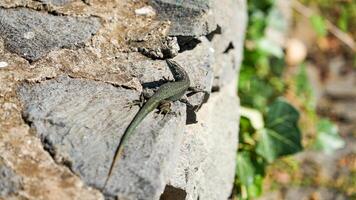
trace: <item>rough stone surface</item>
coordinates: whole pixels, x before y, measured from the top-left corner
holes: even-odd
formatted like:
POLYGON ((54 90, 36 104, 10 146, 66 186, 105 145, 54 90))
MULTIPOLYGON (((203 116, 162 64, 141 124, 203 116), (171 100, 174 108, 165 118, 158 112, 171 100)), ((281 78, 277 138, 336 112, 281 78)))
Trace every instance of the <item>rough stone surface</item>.
MULTIPOLYGON (((19 26, 14 26, 9 33, 23 34, 28 38, 33 37, 24 27, 29 26, 33 28, 35 22, 46 24, 41 28, 67 21, 74 24, 81 23, 80 31, 63 39, 58 37, 50 38, 44 46, 36 40, 27 43, 18 39, 18 51, 34 53, 35 62, 28 62, 23 55, 9 48, 9 38, 5 34, 0 36, 0 61, 8 64, 0 70, 0 153, 9 168, 22 179, 22 186, 14 198, 47 199, 114 199, 161 199, 179 196, 183 199, 225 199, 230 195, 234 174, 238 118, 238 100, 236 96, 236 75, 241 58, 244 28, 246 21, 245 1, 185 1, 181 3, 170 1, 133 1, 129 0, 109 1, 29 1, 16 0, 12 1, 0 1, 1 13, 11 13, 15 18, 24 13, 26 17, 19 26), (125 157, 119 160, 104 192, 102 188, 114 151, 127 125, 137 111, 139 107, 125 108, 126 103, 139 98, 140 93, 146 90, 152 91, 165 82, 164 77, 174 80, 166 63, 162 59, 172 57, 186 69, 191 79, 191 86, 195 91, 189 91, 185 97, 193 107, 177 102, 172 107, 176 114, 168 115, 163 121, 160 114, 152 113, 142 123, 133 136, 126 149, 125 157), (156 15, 137 15, 135 11, 154 4, 156 15), (68 38, 76 39, 63 46, 68 38), (53 46, 54 40, 59 42, 53 46), (211 93, 213 87, 218 88, 211 93)), ((62 30, 51 28, 49 32, 39 29, 46 34, 36 35, 44 41, 54 29, 62 36, 67 29, 62 30)), ((0 21, 7 24, 4 30, 8 33, 11 19, 3 16, 0 21)))
MULTIPOLYGON (((7 102, 8 107, 5 112, 1 112, 0 139, 0 154, 6 164, 6 166, 12 170, 15 175, 11 180, 18 176, 21 181, 21 185, 16 192, 3 198, 6 199, 69 199, 78 199, 99 200, 104 199, 101 193, 91 188, 84 185, 78 177, 73 175, 73 173, 64 166, 56 165, 47 152, 43 150, 43 145, 39 139, 32 134, 29 134, 29 129, 26 125, 17 123, 18 124, 10 123, 8 122, 14 118, 19 118, 19 115, 10 115, 14 110, 18 110, 18 107, 13 103, 7 102), (5 120, 2 119, 7 116, 5 120)), ((7 184, 1 191, 12 191, 14 185, 7 184)))
POLYGON ((163 20, 167 20, 171 21, 172 26, 170 28, 169 35, 176 36, 192 36, 196 37, 206 35, 212 31, 216 28, 216 24, 214 21, 215 17, 211 11, 211 0, 190 0, 186 1, 166 0, 150 0, 149 2, 157 11, 159 18, 163 20))
POLYGON ((245 28, 247 22, 246 9, 246 4, 244 0, 235 1, 223 0, 218 1, 214 1, 213 11, 216 15, 217 29, 210 33, 207 38, 211 41, 212 45, 212 49, 214 53, 214 59, 215 61, 213 65, 214 75, 213 90, 218 90, 225 85, 230 83, 236 79, 235 75, 239 68, 242 58, 243 47, 244 33, 237 31, 245 28))
MULTIPOLYGON (((124 105, 140 98, 138 93, 128 89, 116 88, 111 85, 83 80, 71 79, 67 77, 61 77, 54 80, 46 81, 31 87, 27 85, 21 88, 20 93, 25 105, 25 110, 24 114, 25 120, 29 121, 40 137, 48 150, 54 157, 57 162, 69 165, 74 172, 80 175, 86 183, 97 188, 102 188, 117 145, 123 133, 139 108, 129 109, 124 105)), ((151 114, 139 128, 128 145, 126 151, 127 156, 121 160, 107 186, 106 194, 113 196, 117 194, 121 197, 127 195, 134 199, 157 199, 164 187, 163 179, 168 175, 167 169, 171 167, 171 161, 182 137, 181 133, 177 131, 182 129, 185 122, 185 116, 184 107, 180 105, 179 109, 173 109, 176 115, 168 115, 163 121, 160 115, 151 114)))
POLYGON ((155 59, 159 59, 170 58, 177 56, 180 49, 179 45, 176 38, 168 37, 161 41, 156 41, 151 42, 145 46, 141 46, 138 42, 137 47, 138 45, 137 50, 143 54, 153 58, 155 59), (156 44, 154 45, 150 45, 154 42, 156 44))
POLYGON ((230 1, 214 1, 214 11, 217 16, 216 20, 218 27, 205 38, 212 45, 207 49, 213 54, 211 62, 213 70, 212 91, 220 91, 217 93, 212 93, 208 101, 199 111, 196 118, 199 123, 188 126, 188 130, 180 150, 180 155, 175 169, 173 175, 168 183, 165 191, 162 196, 164 200, 179 199, 191 200, 200 199, 218 200, 223 199, 227 199, 231 193, 232 185, 235 175, 235 152, 237 147, 238 105, 238 100, 235 95, 236 87, 236 79, 235 75, 241 61, 242 43, 244 35, 238 31, 244 27, 246 23, 245 2, 241 1, 234 2, 230 1), (241 12, 235 12, 240 9, 241 12), (230 113, 226 116, 224 113, 230 113))
POLYGON ((0 33, 5 42, 5 47, 10 51, 16 53, 25 58, 31 61, 37 60, 45 54, 53 50, 64 47, 73 47, 82 45, 97 31, 100 26, 98 19, 94 18, 77 18, 65 16, 55 16, 25 8, 9 9, 4 9, 0 8, 0 33))
POLYGON ((38 0, 41 2, 47 4, 51 4, 57 6, 62 6, 73 1, 74 0, 38 0))
POLYGON ((187 193, 186 197, 181 199, 191 200, 196 199, 209 199, 214 200, 223 199, 227 199, 231 193, 235 175, 235 160, 237 145, 237 132, 239 116, 238 113, 238 100, 234 92, 236 88, 236 83, 232 82, 229 86, 225 87, 218 93, 213 93, 206 104, 201 109, 197 114, 198 124, 189 125, 180 150, 180 155, 176 167, 168 184, 178 190, 183 190, 187 193), (230 116, 225 114, 230 112, 230 116))
POLYGON ((20 177, 16 175, 12 169, 7 166, 6 166, 1 157, 0 158, 0 198, 5 198, 17 192, 21 187, 21 181, 20 177))

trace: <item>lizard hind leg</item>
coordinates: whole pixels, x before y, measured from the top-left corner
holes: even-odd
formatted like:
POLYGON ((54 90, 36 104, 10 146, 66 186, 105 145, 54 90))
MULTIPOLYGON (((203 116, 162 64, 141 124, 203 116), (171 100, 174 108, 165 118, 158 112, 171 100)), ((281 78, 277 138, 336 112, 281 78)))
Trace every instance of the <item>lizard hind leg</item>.
POLYGON ((163 116, 164 114, 163 119, 165 118, 167 114, 171 113, 171 101, 163 100, 162 102, 161 100, 159 107, 158 105, 159 112, 158 110, 158 114, 163 114, 163 116))

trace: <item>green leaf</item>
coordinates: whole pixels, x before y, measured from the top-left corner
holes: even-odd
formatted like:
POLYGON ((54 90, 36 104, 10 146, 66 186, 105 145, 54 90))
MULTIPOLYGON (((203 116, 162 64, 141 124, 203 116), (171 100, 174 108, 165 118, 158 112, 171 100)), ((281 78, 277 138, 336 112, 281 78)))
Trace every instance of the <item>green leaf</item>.
POLYGON ((261 111, 261 112, 265 112, 269 98, 271 98, 274 93, 274 91, 271 85, 266 82, 267 81, 261 79, 256 76, 251 74, 251 72, 254 72, 253 68, 245 66, 245 68, 241 70, 240 78, 239 83, 239 94, 241 98, 241 104, 261 111))
POLYGON ((297 125, 299 118, 299 112, 291 105, 282 99, 278 99, 269 107, 265 123, 266 127, 265 129, 259 131, 260 136, 259 140, 257 144, 256 152, 269 162, 273 162, 277 158, 281 156, 292 154, 298 152, 302 150, 301 139, 301 134, 297 125))
POLYGON ((257 174, 254 177, 254 184, 250 185, 247 189, 248 196, 251 198, 260 196, 262 193, 263 186, 262 188, 263 181, 263 177, 261 175, 257 174))
POLYGON ((262 192, 262 183, 263 179, 262 175, 258 174, 256 171, 256 167, 251 160, 251 156, 249 152, 245 151, 243 151, 238 153, 237 158, 237 171, 236 169, 237 176, 242 188, 241 189, 242 194, 241 195, 243 199, 260 196, 262 192))
POLYGON ((320 150, 328 154, 330 154, 334 151, 340 148, 344 147, 345 143, 339 135, 338 132, 337 126, 327 119, 322 119, 318 122, 317 127, 317 131, 318 131, 315 145, 314 145, 317 150, 320 150))
POLYGON ((276 151, 274 148, 273 139, 270 135, 274 134, 273 133, 273 132, 268 133, 269 130, 267 129, 263 129, 259 131, 258 131, 260 138, 257 144, 256 152, 269 162, 271 162, 275 160, 277 156, 276 155, 276 151))
POLYGON ((246 37, 249 39, 255 40, 259 38, 263 37, 264 33, 265 25, 266 27, 265 14, 262 12, 257 10, 251 14, 249 20, 249 25, 247 29, 247 32, 246 37))
POLYGON ((250 159, 250 154, 247 152, 239 152, 237 156, 237 175, 239 179, 239 180, 242 184, 247 186, 253 184, 254 174, 255 176, 255 170, 253 165, 250 159))
POLYGON ((325 20, 322 16, 318 15, 315 15, 311 16, 310 20, 312 25, 314 29, 320 38, 321 37, 325 37, 327 33, 327 29, 326 25, 325 20))

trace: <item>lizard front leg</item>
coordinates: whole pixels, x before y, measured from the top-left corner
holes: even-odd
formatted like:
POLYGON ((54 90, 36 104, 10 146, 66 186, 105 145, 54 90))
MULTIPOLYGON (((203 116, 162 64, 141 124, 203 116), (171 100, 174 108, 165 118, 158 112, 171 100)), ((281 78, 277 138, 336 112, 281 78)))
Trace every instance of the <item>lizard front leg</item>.
POLYGON ((139 106, 141 108, 152 95, 152 92, 150 92, 145 90, 140 94, 140 98, 137 100, 133 100, 132 102, 128 102, 125 107, 126 108, 130 108, 130 109, 134 106, 139 106))
POLYGON ((142 107, 146 101, 142 94, 141 93, 140 98, 139 100, 134 100, 131 102, 129 102, 123 107, 131 109, 133 106, 137 106, 138 105, 140 107, 142 107))

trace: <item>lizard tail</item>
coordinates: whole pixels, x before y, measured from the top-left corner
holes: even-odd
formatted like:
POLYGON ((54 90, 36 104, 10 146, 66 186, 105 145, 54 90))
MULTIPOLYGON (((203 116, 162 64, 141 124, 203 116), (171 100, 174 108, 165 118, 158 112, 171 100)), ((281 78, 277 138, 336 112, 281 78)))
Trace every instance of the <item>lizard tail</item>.
POLYGON ((125 144, 138 125, 144 118, 147 114, 157 107, 159 102, 151 99, 149 99, 146 103, 135 116, 125 131, 123 135, 115 152, 113 160, 110 166, 110 168, 102 190, 104 191, 113 171, 116 161, 122 156, 125 144))
MULTIPOLYGON (((111 175, 113 171, 113 169, 115 165, 113 163, 110 167, 108 174, 103 187, 102 190, 104 191, 106 187, 108 182, 110 179, 111 175)), ((123 149, 120 145, 119 148, 116 150, 114 160, 117 160, 120 156, 121 158, 121 156, 123 152, 123 149)))

